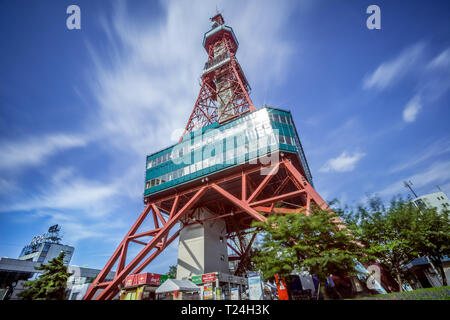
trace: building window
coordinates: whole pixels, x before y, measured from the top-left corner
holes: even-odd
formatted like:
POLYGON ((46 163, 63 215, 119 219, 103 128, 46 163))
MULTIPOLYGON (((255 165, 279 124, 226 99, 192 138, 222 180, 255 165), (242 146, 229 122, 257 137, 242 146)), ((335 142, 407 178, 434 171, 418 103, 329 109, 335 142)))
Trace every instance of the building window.
POLYGON ((275 114, 274 113, 274 118, 275 122, 280 122, 279 115, 275 114))
POLYGON ((77 300, 77 298, 79 294, 79 292, 74 292, 76 293, 73 293, 70 300, 77 300))

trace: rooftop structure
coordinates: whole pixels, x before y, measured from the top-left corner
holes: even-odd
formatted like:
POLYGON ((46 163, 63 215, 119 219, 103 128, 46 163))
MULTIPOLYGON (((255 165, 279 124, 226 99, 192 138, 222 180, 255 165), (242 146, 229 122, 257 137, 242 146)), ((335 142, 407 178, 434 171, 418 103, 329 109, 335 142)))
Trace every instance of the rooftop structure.
POLYGON ((435 193, 427 194, 417 197, 411 201, 417 206, 419 206, 424 205, 429 208, 435 207, 438 211, 438 212, 442 212, 444 210, 450 210, 450 202, 447 196, 442 192, 437 192, 435 193))
POLYGON ((48 230, 48 232, 33 238, 30 243, 23 248, 19 256, 19 260, 24 260, 37 262, 46 264, 51 260, 59 255, 62 250, 66 253, 64 259, 64 264, 68 265, 72 257, 74 251, 74 247, 66 245, 60 243, 61 238, 60 233, 61 228, 57 225, 52 225, 48 230))
POLYGON ((302 175, 306 177, 309 183, 313 185, 311 173, 292 117, 291 112, 269 107, 265 107, 255 111, 247 113, 223 124, 214 123, 185 135, 181 142, 177 144, 147 156, 146 182, 144 196, 145 198, 168 189, 175 187, 182 189, 194 181, 201 182, 201 178, 247 163, 255 162, 258 158, 266 157, 275 152, 285 152, 293 155, 301 170, 302 175))

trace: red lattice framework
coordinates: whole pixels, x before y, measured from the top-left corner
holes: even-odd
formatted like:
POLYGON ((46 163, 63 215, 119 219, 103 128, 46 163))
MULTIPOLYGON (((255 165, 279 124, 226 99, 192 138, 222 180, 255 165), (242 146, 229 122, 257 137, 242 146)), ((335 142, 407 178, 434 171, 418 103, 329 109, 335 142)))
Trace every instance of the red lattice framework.
POLYGON ((256 110, 249 95, 250 87, 240 66, 235 56, 237 49, 237 44, 233 39, 230 33, 224 32, 220 38, 206 48, 208 52, 208 61, 205 65, 200 91, 184 132, 180 139, 181 142, 185 134, 206 126, 215 122, 221 123, 232 119, 244 113, 256 110), (215 56, 215 51, 217 47, 225 48, 225 52, 219 55, 215 56), (227 84, 218 88, 218 82, 227 84), (224 106, 220 111, 217 104, 221 104, 224 106), (224 98, 229 92, 231 95, 224 98))
POLYGON ((270 168, 257 165, 237 168, 237 172, 224 175, 217 174, 206 181, 201 182, 182 191, 172 190, 165 194, 154 198, 148 198, 145 208, 119 245, 103 269, 90 287, 84 299, 91 300, 99 289, 104 289, 96 296, 97 300, 111 299, 117 295, 124 280, 129 274, 138 274, 148 265, 171 243, 176 239, 184 227, 197 223, 203 223, 217 219, 225 219, 227 227, 228 245, 236 254, 237 259, 244 263, 254 239, 255 233, 250 242, 237 248, 229 242, 243 230, 249 230, 252 220, 266 221, 268 214, 309 212, 312 202, 324 209, 329 208, 326 203, 296 168, 294 156, 286 156, 270 168), (197 208, 205 208, 215 213, 214 217, 194 222, 190 219, 197 208), (143 246, 139 253, 127 264, 127 251, 131 241, 143 246), (150 219, 153 223, 153 229, 136 232, 146 219, 150 219), (112 269, 117 264, 115 276, 112 281, 105 281, 106 276, 112 269), (260 175, 263 168, 270 171, 268 175, 260 175), (282 202, 285 208, 275 208, 276 204, 282 202), (151 240, 144 241, 144 237, 151 240))

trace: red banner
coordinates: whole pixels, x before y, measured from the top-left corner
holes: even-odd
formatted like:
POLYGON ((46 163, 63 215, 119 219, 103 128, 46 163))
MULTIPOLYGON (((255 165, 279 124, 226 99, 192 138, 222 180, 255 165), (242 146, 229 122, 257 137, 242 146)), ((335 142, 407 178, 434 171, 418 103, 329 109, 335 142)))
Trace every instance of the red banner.
POLYGON ((208 283, 216 281, 216 277, 215 273, 211 273, 209 274, 203 274, 202 277, 202 282, 204 283, 208 283))
POLYGON ((147 284, 160 286, 161 276, 160 274, 148 273, 137 274, 138 279, 137 282, 139 284, 147 284))

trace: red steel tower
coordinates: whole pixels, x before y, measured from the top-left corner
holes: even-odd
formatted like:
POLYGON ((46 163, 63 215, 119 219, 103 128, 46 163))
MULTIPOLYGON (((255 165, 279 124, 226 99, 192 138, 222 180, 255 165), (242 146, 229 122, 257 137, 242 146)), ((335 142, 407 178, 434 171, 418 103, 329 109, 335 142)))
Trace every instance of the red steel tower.
POLYGON ((249 96, 250 86, 235 56, 238 46, 238 42, 231 27, 226 26, 220 13, 212 18, 212 28, 204 36, 203 45, 209 56, 203 71, 201 88, 183 135, 178 144, 148 156, 144 197, 145 208, 134 223, 91 286, 84 299, 110 300, 118 293, 125 278, 131 274, 138 274, 145 268, 171 243, 178 237, 183 229, 196 224, 202 224, 220 220, 226 227, 226 244, 234 254, 228 259, 237 261, 236 274, 242 274, 248 262, 248 254, 256 235, 246 236, 253 220, 265 221, 268 215, 286 212, 308 212, 312 202, 323 208, 328 206, 312 186, 312 177, 290 112, 265 106, 256 110, 249 96), (142 245, 140 252, 127 260, 128 245, 132 242, 142 245), (197 210, 206 210, 210 214, 202 220, 194 218, 197 210), (105 278, 114 266, 116 271, 114 280, 105 282, 105 278), (152 222, 153 228, 140 230, 146 218, 152 222), (283 208, 275 207, 282 202, 283 208))
POLYGON ((216 122, 222 123, 249 111, 256 110, 249 96, 250 87, 240 65, 236 59, 235 54, 238 48, 238 42, 231 27, 225 26, 223 17, 220 13, 212 18, 212 29, 204 35, 203 44, 208 56, 202 76, 202 85, 195 105, 180 141, 187 132, 191 132, 195 130, 216 122))

